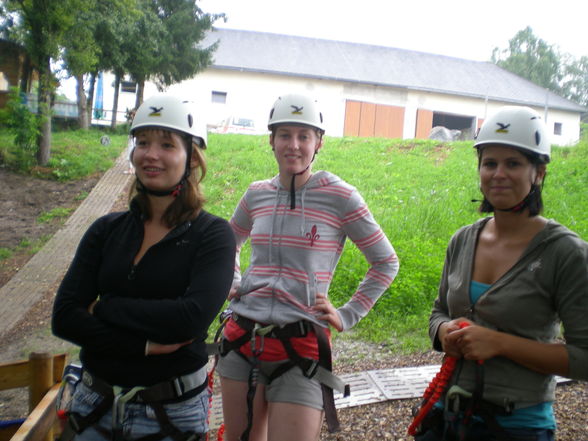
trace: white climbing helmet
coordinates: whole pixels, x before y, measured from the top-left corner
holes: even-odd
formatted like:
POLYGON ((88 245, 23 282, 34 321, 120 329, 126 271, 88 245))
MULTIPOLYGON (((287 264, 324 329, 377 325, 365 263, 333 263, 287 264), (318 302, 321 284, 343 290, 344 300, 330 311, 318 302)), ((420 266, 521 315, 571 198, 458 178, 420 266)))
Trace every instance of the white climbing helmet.
POLYGON ((206 149, 207 145, 207 134, 206 125, 203 119, 196 114, 197 109, 196 104, 192 101, 169 95, 162 94, 151 97, 143 102, 137 110, 132 123, 130 131, 131 135, 138 129, 148 127, 161 128, 183 133, 196 138, 196 142, 202 149, 206 149))
POLYGON ((550 161, 551 151, 551 145, 548 138, 546 127, 538 113, 529 107, 521 106, 504 106, 486 120, 480 129, 476 137, 474 147, 477 149, 486 145, 493 144, 503 145, 521 149, 528 152, 535 154, 542 160, 547 163, 550 161))
POLYGON ((281 96, 276 100, 270 112, 268 124, 268 128, 270 131, 274 125, 281 124, 302 124, 314 127, 325 133, 323 117, 317 101, 307 96, 300 94, 290 94, 281 96))

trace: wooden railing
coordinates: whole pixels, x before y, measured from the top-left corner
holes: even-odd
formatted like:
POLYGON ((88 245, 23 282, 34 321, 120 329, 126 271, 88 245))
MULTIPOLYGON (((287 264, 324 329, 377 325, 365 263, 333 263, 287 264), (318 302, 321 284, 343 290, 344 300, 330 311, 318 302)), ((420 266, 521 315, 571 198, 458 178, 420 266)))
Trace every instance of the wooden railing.
POLYGON ((0 429, 0 441, 53 441, 59 430, 55 405, 63 371, 67 361, 67 354, 54 355, 47 353, 31 353, 28 360, 0 364, 0 390, 5 390, 24 387, 28 388, 29 413, 24 422, 19 426, 8 427, 0 429))

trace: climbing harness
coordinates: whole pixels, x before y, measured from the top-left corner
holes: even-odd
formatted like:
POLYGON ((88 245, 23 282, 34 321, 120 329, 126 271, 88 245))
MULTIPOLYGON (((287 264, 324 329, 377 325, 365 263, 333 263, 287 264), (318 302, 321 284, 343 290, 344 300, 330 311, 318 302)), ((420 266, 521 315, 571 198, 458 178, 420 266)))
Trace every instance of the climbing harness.
POLYGON ((424 419, 429 413, 434 405, 441 397, 446 388, 455 368, 458 359, 454 357, 446 356, 440 370, 427 387, 423 395, 423 400, 419 411, 415 416, 408 429, 408 434, 414 436, 417 434, 424 419))
MULTIPOLYGON (((416 435, 424 418, 428 415, 435 403, 438 402, 441 396, 445 390, 450 379, 455 369, 458 358, 449 356, 446 356, 439 371, 435 376, 426 389, 423 395, 422 403, 420 409, 416 414, 408 429, 409 435, 414 436, 416 435)), ((470 323, 463 322, 459 324, 460 329, 467 327, 470 323)))
POLYGON ((308 321, 299 321, 284 326, 270 325, 264 325, 230 312, 230 316, 245 333, 234 340, 222 339, 219 348, 220 356, 226 356, 230 351, 234 351, 251 365, 248 381, 247 406, 248 405, 247 426, 240 439, 242 441, 248 441, 253 421, 253 404, 260 371, 260 357, 263 352, 266 338, 274 338, 279 340, 283 346, 289 359, 271 373, 268 378, 269 383, 285 373, 294 367, 299 367, 307 378, 314 378, 320 383, 323 397, 323 406, 329 432, 336 432, 340 427, 334 402, 333 389, 348 397, 351 389, 339 378, 332 373, 332 361, 330 344, 324 328, 308 321), (306 337, 312 330, 316 336, 318 345, 319 359, 317 360, 300 356, 291 343, 291 338, 306 337), (241 348, 249 343, 252 355, 248 357, 241 352, 241 348))
MULTIPOLYGON (((482 417, 488 427, 496 436, 496 441, 508 441, 508 435, 496 420, 495 415, 510 415, 513 409, 512 403, 507 403, 504 407, 494 404, 483 399, 484 371, 484 360, 476 360, 475 382, 476 386, 474 392, 469 392, 457 385, 452 385, 445 395, 444 422, 446 428, 442 439, 468 441, 467 432, 475 416, 482 417), (456 432, 452 429, 459 420, 459 424, 456 432)), ((408 435, 415 436, 422 434, 426 428, 423 423, 432 413, 433 406, 438 402, 445 391, 450 380, 460 360, 456 357, 446 356, 439 371, 425 390, 420 409, 415 412, 415 416, 408 429, 408 435)), ((459 324, 460 329, 467 327, 469 323, 463 322, 459 324)))
POLYGON ((91 426, 107 438, 116 441, 124 440, 122 424, 126 405, 131 402, 143 403, 152 408, 161 428, 160 432, 141 437, 134 441, 158 441, 169 436, 175 441, 198 441, 205 440, 206 434, 179 430, 170 420, 165 410, 163 403, 198 394, 208 385, 206 367, 189 374, 176 377, 168 381, 162 382, 149 387, 141 387, 125 388, 111 385, 93 375, 79 366, 69 365, 64 372, 64 376, 58 402, 58 417, 66 423, 59 441, 68 441, 91 426), (71 411, 71 396, 75 387, 80 381, 88 388, 102 396, 102 399, 96 408, 86 416, 71 411), (112 431, 96 426, 97 422, 107 413, 110 408, 112 412, 112 431))

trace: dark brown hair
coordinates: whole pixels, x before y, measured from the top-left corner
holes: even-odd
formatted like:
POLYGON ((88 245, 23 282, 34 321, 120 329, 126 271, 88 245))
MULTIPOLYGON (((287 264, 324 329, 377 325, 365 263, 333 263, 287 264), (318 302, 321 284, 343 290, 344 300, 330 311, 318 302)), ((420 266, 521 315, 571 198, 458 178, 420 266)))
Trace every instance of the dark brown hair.
MULTIPOLYGON (((183 180, 183 185, 175 199, 167 208, 162 217, 163 222, 170 228, 181 224, 189 220, 193 220, 199 213, 205 202, 205 198, 201 187, 201 183, 206 174, 207 168, 204 153, 197 143, 192 140, 192 138, 181 135, 182 143, 186 149, 191 148, 190 162, 196 161, 197 165, 191 169, 188 177, 183 180)), ((136 178, 129 196, 129 202, 135 201, 145 219, 150 219, 152 215, 149 197, 145 192, 139 191, 139 187, 141 184, 136 178)), ((167 136, 173 132, 163 129, 156 129, 150 128, 149 130, 155 130, 160 131, 167 136)))

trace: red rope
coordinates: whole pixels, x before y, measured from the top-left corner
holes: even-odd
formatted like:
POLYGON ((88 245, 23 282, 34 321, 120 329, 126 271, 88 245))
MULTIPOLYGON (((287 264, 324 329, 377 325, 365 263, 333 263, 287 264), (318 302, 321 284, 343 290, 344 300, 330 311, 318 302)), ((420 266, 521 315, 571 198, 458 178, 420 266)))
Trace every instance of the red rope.
POLYGON ((225 427, 223 422, 220 427, 217 433, 217 441, 223 441, 224 439, 224 435, 225 427))
MULTIPOLYGON (((458 358, 454 357, 446 356, 440 369, 428 386, 423 395, 423 404, 418 413, 414 418, 408 429, 408 435, 415 436, 420 425, 435 403, 438 401, 445 390, 455 368, 458 358)), ((470 326, 468 322, 462 322, 458 327, 463 328, 470 326)))

